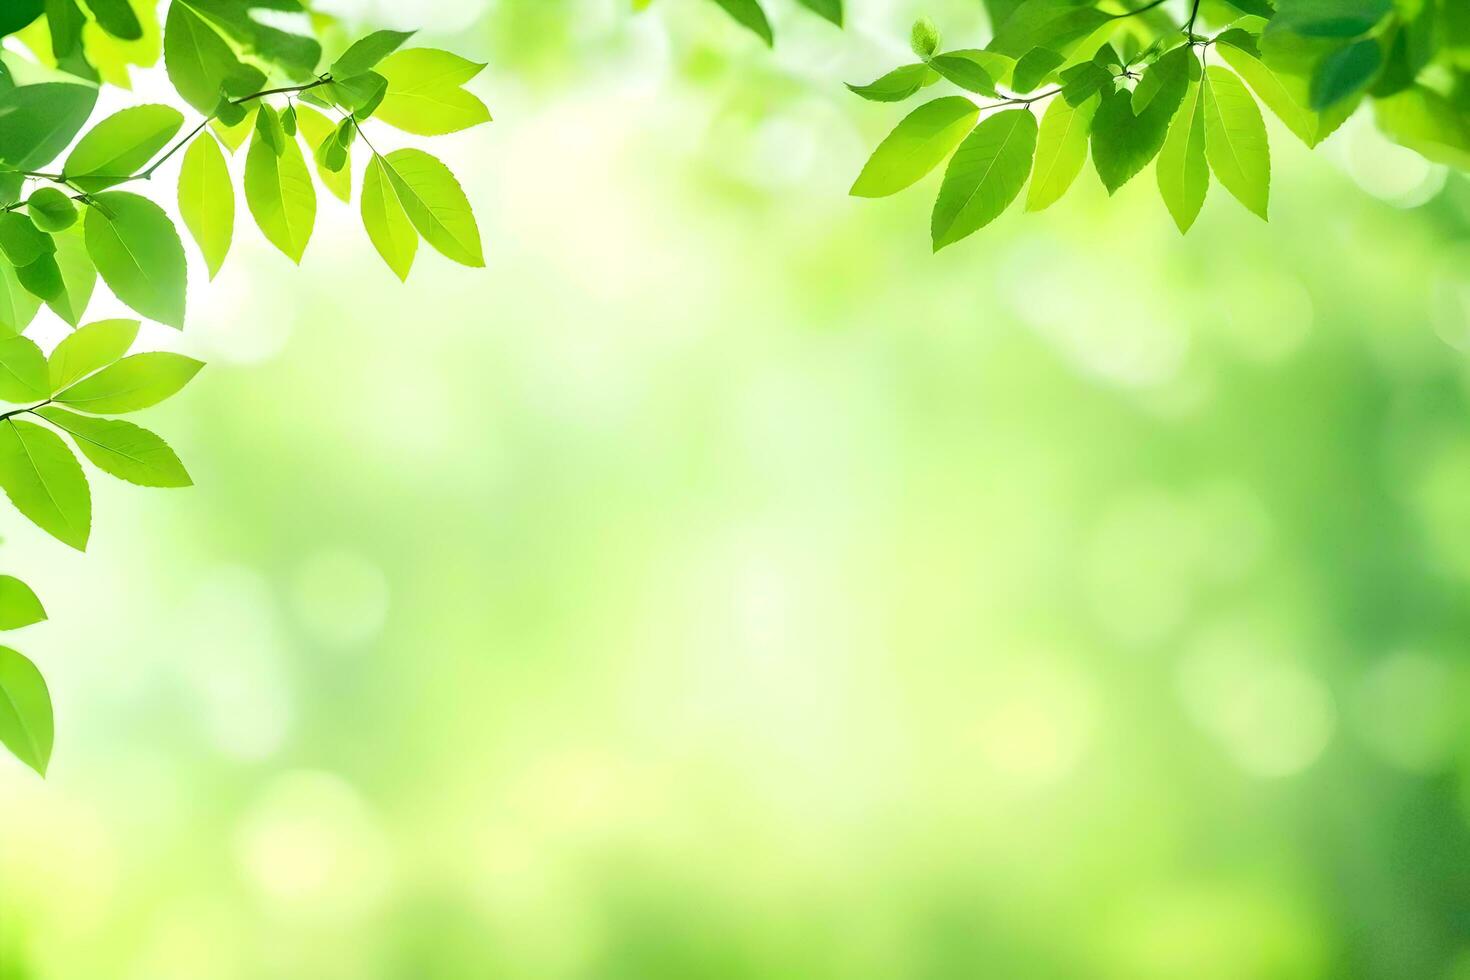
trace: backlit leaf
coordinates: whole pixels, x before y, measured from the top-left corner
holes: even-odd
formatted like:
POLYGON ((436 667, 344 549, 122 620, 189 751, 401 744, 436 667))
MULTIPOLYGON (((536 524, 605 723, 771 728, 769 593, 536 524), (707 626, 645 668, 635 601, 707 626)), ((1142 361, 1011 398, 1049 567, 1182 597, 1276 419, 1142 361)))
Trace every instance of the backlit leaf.
POLYGON ((94 414, 121 414, 150 407, 178 392, 204 366, 200 361, 170 352, 146 352, 125 357, 63 390, 52 399, 58 403, 94 414))
POLYGON ((13 649, 0 646, 0 741, 16 758, 44 776, 50 761, 54 737, 54 722, 50 695, 42 675, 31 661, 13 649))
POLYGON ((1034 116, 1028 109, 1011 109, 996 114, 981 122, 962 142, 949 163, 931 218, 931 238, 936 251, 969 235, 998 217, 1020 192, 1031 170, 1039 128, 1034 116))
POLYGON ((52 536, 78 550, 84 550, 90 533, 91 517, 91 499, 87 481, 76 458, 56 434, 36 424, 11 418, 0 422, 0 486, 20 513, 52 536))
POLYGON ((127 421, 86 416, 48 405, 34 413, 71 435, 79 451, 102 471, 133 484, 150 487, 184 487, 192 485, 192 480, 174 452, 160 437, 148 430, 127 421))
POLYGON ((185 308, 186 262, 182 244, 172 223, 162 209, 147 199, 127 192, 109 191, 94 196, 84 221, 87 249, 103 279, 118 298, 140 314, 176 328, 182 328, 185 308))
POLYGON ((185 153, 178 183, 179 210, 183 220, 204 256, 211 280, 217 274, 228 253, 232 241, 235 207, 234 189, 223 153, 212 136, 206 131, 194 139, 185 153))
POLYGON ((971 100, 958 96, 949 96, 928 102, 909 113, 879 145, 869 159, 850 190, 851 195, 861 197, 884 197, 905 189, 923 177, 947 157, 975 125, 979 110, 971 100))

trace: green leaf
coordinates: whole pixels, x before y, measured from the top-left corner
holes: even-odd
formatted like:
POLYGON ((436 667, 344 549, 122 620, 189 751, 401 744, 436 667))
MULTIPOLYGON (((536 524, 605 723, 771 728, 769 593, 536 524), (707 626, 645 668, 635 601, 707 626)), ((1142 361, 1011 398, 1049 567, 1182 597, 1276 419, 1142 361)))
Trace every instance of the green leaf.
POLYGON ((60 272, 62 288, 60 294, 46 301, 53 311, 70 325, 76 326, 85 314, 96 285, 97 271, 87 251, 82 229, 76 228, 55 235, 56 251, 53 258, 60 272))
POLYGON ((91 523, 91 502, 88 484, 76 458, 57 435, 38 425, 11 418, 0 422, 0 486, 20 513, 52 536, 78 550, 85 550, 91 523))
POLYGON ((53 187, 42 187, 33 192, 27 200, 27 212, 33 224, 40 230, 46 232, 59 232, 69 227, 75 223, 77 216, 76 208, 71 199, 63 192, 53 187))
POLYGON ((148 352, 125 357, 92 375, 66 388, 54 397, 55 402, 94 414, 121 414, 150 407, 178 392, 204 365, 199 361, 172 352, 148 352))
POLYGON ((43 255, 48 255, 56 251, 52 236, 37 229, 28 216, 11 210, 0 215, 0 249, 8 260, 18 267, 28 265, 43 255))
POLYGON ((86 416, 47 405, 34 413, 71 435, 78 448, 87 459, 104 472, 139 486, 176 488, 192 485, 192 480, 172 449, 154 433, 127 421, 86 416))
POLYGON ((335 78, 344 78, 365 73, 371 70, 384 58, 396 50, 412 36, 413 32, 402 32, 387 30, 378 30, 356 41, 330 66, 329 73, 335 78))
POLYGON ((1305 37, 1330 38, 1352 38, 1367 33, 1392 11, 1392 0, 1279 0, 1268 31, 1289 31, 1305 37))
POLYGON ((1270 166, 1269 148, 1263 120, 1254 100, 1238 77, 1223 67, 1211 65, 1206 70, 1203 86, 1206 152, 1211 169, 1227 190, 1249 209, 1264 219, 1267 215, 1269 196, 1270 166))
POLYGON ((212 136, 206 132, 196 137, 185 152, 178 184, 178 198, 181 217, 204 256, 211 280, 218 272, 229 251, 234 227, 235 199, 233 186, 223 153, 212 136))
POLYGON ((1307 82, 1295 76, 1278 74, 1257 56, 1245 48, 1222 38, 1215 49, 1222 59, 1244 79, 1255 93, 1290 130, 1309 147, 1315 147, 1326 134, 1321 131, 1321 119, 1310 109, 1307 82))
POLYGON ((126 0, 87 0, 87 4, 99 26, 113 37, 123 41, 133 41, 142 40, 144 33, 141 24, 131 6, 126 0))
POLYGON ((966 90, 993 97, 997 96, 995 81, 990 72, 983 64, 966 51, 956 51, 938 55, 929 60, 929 66, 946 79, 966 90))
POLYGON ((0 741, 22 762, 44 777, 52 753, 54 734, 53 712, 49 692, 41 674, 32 662, 12 648, 0 647, 0 741))
POLYGON ((187 3, 177 2, 169 5, 164 34, 164 59, 169 78, 183 99, 202 114, 213 115, 223 96, 240 97, 254 93, 264 87, 265 75, 258 69, 241 63, 225 40, 187 3))
POLYGON ((91 87, 66 83, 47 82, 16 87, 0 94, 0 165, 17 170, 34 170, 50 162, 70 143, 85 123, 96 103, 97 91, 91 87))
POLYGON ((280 156, 258 135, 252 141, 247 155, 244 182, 246 201, 257 224, 270 242, 299 265, 312 232, 316 213, 315 189, 298 143, 295 139, 286 140, 280 156))
POLYGON ((716 4, 722 8, 739 24, 761 37, 769 47, 773 42, 773 36, 769 23, 763 10, 757 0, 713 0, 716 4))
POLYGON ((32 340, 22 335, 0 339, 0 400, 15 403, 20 403, 43 400, 49 395, 49 381, 46 357, 32 340))
POLYGON ((484 103, 461 87, 486 66, 439 49, 417 48, 398 51, 381 61, 376 70, 388 80, 387 90, 374 115, 378 119, 401 130, 418 135, 439 135, 454 132, 489 121, 491 117, 484 103))
POLYGON ((925 103, 907 115, 879 145, 867 162, 850 190, 850 195, 871 198, 888 196, 904 189, 919 180, 946 158, 974 126, 979 113, 978 107, 968 99, 960 96, 949 96, 925 103))
POLYGON ((65 287, 59 266, 53 254, 43 254, 30 264, 16 267, 17 278, 26 289, 49 303, 60 300, 64 294, 65 287))
POLYGON ((931 217, 931 237, 935 251, 962 239, 997 218, 1018 195, 1031 169, 1038 136, 1038 126, 1034 116, 1028 109, 1011 109, 996 114, 981 122, 959 146, 949 164, 931 217))
POLYGON ((232 155, 246 140, 254 130, 256 114, 258 103, 250 103, 243 107, 245 113, 237 123, 226 125, 219 119, 212 120, 210 127, 228 153, 232 155))
POLYGON ((109 116, 90 130, 70 153, 63 168, 63 176, 84 192, 96 192, 131 177, 151 160, 179 130, 184 117, 173 107, 149 104, 128 108, 109 116))
POLYGON ((1035 165, 1027 197, 1026 211, 1040 211, 1054 203, 1064 195, 1082 169, 1087 159, 1090 126, 1101 98, 1094 95, 1079 105, 1073 106, 1064 98, 1052 99, 1042 119, 1038 138, 1035 165))
POLYGON ((313 77, 321 56, 320 44, 313 38, 288 32, 250 17, 250 8, 299 13, 305 9, 295 0, 180 0, 223 32, 247 54, 272 62, 280 67, 294 80, 303 81, 313 77))
POLYGON ((812 11, 838 27, 843 26, 843 7, 842 0, 797 0, 801 5, 812 11))
POLYGON ((451 260, 472 267, 484 266, 484 262, 479 232, 468 201, 456 179, 444 164, 421 150, 405 148, 391 152, 381 159, 387 175, 414 227, 430 245, 451 260))
POLYGON ((1093 164, 1110 195, 1145 168, 1162 147, 1178 99, 1159 94, 1141 116, 1134 116, 1131 106, 1131 94, 1126 90, 1120 89, 1105 93, 1093 122, 1091 144, 1093 164))
POLYGON ((1012 87, 1018 92, 1027 93, 1032 91, 1049 78, 1066 60, 1065 56, 1048 48, 1038 47, 1033 49, 1019 59, 1015 66, 1012 79, 1012 87))
POLYGON ((1319 112, 1366 89, 1382 67, 1383 57, 1378 42, 1373 39, 1365 39, 1340 49, 1325 58, 1312 78, 1310 93, 1310 107, 1319 112))
POLYGON ((1181 233, 1187 232, 1196 219, 1203 205, 1209 187, 1209 170, 1205 146, 1205 115, 1201 83, 1190 83, 1181 107, 1175 116, 1157 161, 1156 174, 1161 196, 1181 233))
POLYGON ((93 196, 84 221, 87 249, 103 279, 118 299, 142 315, 180 329, 183 325, 185 305, 186 261, 182 245, 176 230, 164 211, 148 199, 126 192, 111 191, 93 196))
POLYGON ((896 68, 866 85, 846 84, 850 91, 869 101, 882 102, 895 102, 904 100, 916 93, 923 87, 933 71, 927 64, 912 64, 896 68))
POLYGON ((138 321, 125 319, 110 319, 95 322, 82 326, 59 343, 48 358, 48 376, 49 392, 53 394, 62 390, 85 377, 115 362, 124 356, 136 337, 140 325, 138 321))
POLYGON ((368 72, 360 75, 334 81, 330 88, 333 100, 338 106, 350 112, 359 119, 366 119, 374 113, 386 95, 387 89, 387 78, 376 72, 368 72))
POLYGON ((41 16, 44 8, 44 0, 8 0, 0 6, 0 36, 16 33, 41 16))
POLYGON ((1470 122, 1449 100, 1437 93, 1422 87, 1415 87, 1374 102, 1377 124, 1391 139, 1419 153, 1431 161, 1470 170, 1470 122))
POLYGON ((41 300, 24 288, 19 281, 14 267, 7 262, 0 262, 0 336, 17 333, 24 329, 34 318, 41 305, 41 300))
POLYGON ((1079 106, 1101 92, 1114 88, 1113 74, 1095 61, 1087 61, 1062 71, 1063 88, 1060 95, 1072 106, 1079 106))
POLYGON ((25 627, 43 621, 47 618, 44 608, 32 589, 25 583, 19 579, 9 575, 0 575, 0 630, 8 631, 25 627))
POLYGON ((277 157, 284 151, 287 138, 278 113, 272 106, 262 102, 257 111, 254 138, 265 143, 277 157))
POLYGON ((372 243, 392 271, 402 280, 406 280, 416 252, 419 237, 404 208, 382 161, 375 155, 369 162, 364 178, 361 205, 362 220, 372 243))
POLYGON ((926 17, 920 17, 913 22, 910 34, 910 47, 914 54, 922 59, 927 59, 934 55, 938 48, 941 40, 940 32, 932 20, 926 17))
POLYGON ((351 170, 347 165, 347 150, 337 137, 337 127, 326 116, 306 106, 300 106, 298 110, 298 124, 315 161, 318 174, 326 188, 335 196, 345 202, 350 200, 352 177, 351 170), (328 153, 339 157, 342 165, 333 170, 326 160, 328 153))
POLYGON ((1036 47, 1049 48, 1063 55, 1070 55, 1080 43, 1115 18, 1093 6, 1090 0, 1025 0, 1005 22, 999 26, 987 49, 1019 59, 1036 47))
POLYGON ((1161 57, 1145 71, 1131 97, 1131 109, 1136 116, 1144 113, 1155 98, 1160 95, 1175 99, 1170 111, 1176 110, 1192 74, 1199 75, 1198 63, 1187 45, 1173 49, 1161 57))

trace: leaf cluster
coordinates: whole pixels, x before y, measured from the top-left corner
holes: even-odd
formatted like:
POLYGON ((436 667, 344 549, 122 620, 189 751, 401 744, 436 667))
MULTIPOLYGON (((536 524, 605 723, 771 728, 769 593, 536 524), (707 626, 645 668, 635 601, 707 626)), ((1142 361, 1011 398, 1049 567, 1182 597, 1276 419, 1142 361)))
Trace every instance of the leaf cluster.
POLYGON ((1271 157, 1262 104, 1307 145, 1314 148, 1365 102, 1371 102, 1385 134, 1435 161, 1470 169, 1470 5, 1456 0, 1181 0, 1182 19, 1172 17, 1161 0, 1134 6, 1108 0, 989 0, 996 31, 986 47, 943 50, 938 30, 925 19, 914 25, 912 46, 916 59, 850 90, 871 102, 902 102, 941 82, 961 91, 929 100, 907 114, 873 152, 851 187, 854 197, 883 197, 905 189, 944 163, 944 174, 931 217, 931 242, 938 251, 992 222, 1026 191, 1026 210, 1042 210, 1062 198, 1089 161, 1110 194, 1153 165, 1160 198, 1182 233, 1193 225, 1214 182, 1262 220, 1269 216, 1271 157))
MULTIPOLYGON (((172 0, 162 26, 150 0, 16 0, 0 6, 0 35, 15 35, 33 52, 34 63, 0 62, 0 401, 17 407, 0 411, 0 488, 20 515, 63 543, 82 551, 92 532, 92 499, 82 458, 97 470, 142 487, 185 487, 192 481, 172 449, 155 433, 115 416, 148 408, 180 391, 203 364, 167 350, 130 353, 144 319, 183 329, 188 269, 184 243, 168 211, 138 189, 160 187, 152 178, 179 153, 176 207, 212 278, 221 269, 233 242, 237 208, 236 171, 246 207, 266 240, 299 264, 316 223, 318 184, 345 203, 353 199, 355 169, 362 173, 358 204, 367 237, 395 276, 407 278, 421 240, 455 263, 483 266, 479 229, 461 186, 443 162, 416 146, 376 151, 364 127, 371 120, 415 136, 447 135, 489 121, 489 111, 465 86, 485 67, 444 50, 405 47, 411 33, 381 30, 360 37, 326 65, 318 38, 285 30, 260 13, 307 13, 296 0, 172 0), (127 81, 127 69, 161 59, 182 106, 137 104, 93 122, 99 83, 127 81), (25 333, 44 305, 75 330, 47 354, 25 333), (83 322, 99 280, 141 319, 83 322)), ((49 693, 35 665, 14 650, 0 646, 0 744, 41 773, 49 762, 53 734, 49 693)), ((45 618, 32 591, 13 577, 0 576, 0 629, 16 628, 45 618)))

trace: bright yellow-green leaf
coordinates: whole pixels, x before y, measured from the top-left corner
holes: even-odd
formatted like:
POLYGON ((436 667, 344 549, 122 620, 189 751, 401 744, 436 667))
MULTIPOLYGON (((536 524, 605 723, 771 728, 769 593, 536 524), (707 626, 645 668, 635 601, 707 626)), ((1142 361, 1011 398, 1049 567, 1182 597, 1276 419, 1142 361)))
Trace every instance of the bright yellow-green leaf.
POLYGON ((485 66, 438 49, 414 48, 394 52, 378 64, 375 70, 388 80, 387 92, 374 114, 376 118, 404 131, 418 135, 438 135, 454 132, 492 120, 489 111, 478 98, 463 89, 463 85, 479 73, 485 66))
POLYGON ((230 248, 234 223, 235 199, 233 186, 224 156, 214 138, 207 131, 195 138, 185 153, 178 183, 179 207, 183 221, 203 253, 211 279, 217 274, 230 248))
POLYGON ((43 621, 47 618, 44 608, 32 589, 25 583, 19 579, 9 575, 0 575, 0 630, 14 630, 43 621))
POLYGON ((21 331, 33 320, 41 305, 41 300, 24 288, 18 280, 14 267, 8 262, 0 261, 0 336, 12 335, 21 331))
POLYGON ((399 149, 382 158, 383 167, 403 207, 414 227, 431 246, 453 261, 472 267, 484 266, 484 262, 479 232, 468 201, 456 179, 444 164, 425 152, 415 149, 399 149))
POLYGON ((1201 84, 1191 82, 1180 108, 1173 119, 1169 132, 1156 163, 1156 175, 1161 195, 1180 231, 1187 232, 1197 217, 1208 192, 1209 172, 1205 144, 1205 118, 1201 84))
POLYGON ((352 174, 349 166, 343 166, 334 171, 324 163, 323 149, 334 137, 337 127, 326 116, 303 104, 297 107, 297 119, 300 130, 312 152, 318 175, 325 187, 335 196, 345 202, 350 201, 351 195, 352 174))
POLYGON ((44 776, 53 750, 54 724, 50 695, 42 675, 32 662, 16 651, 7 647, 0 647, 0 741, 22 762, 44 776))
POLYGON ((12 336, 0 340, 0 400, 15 403, 38 401, 46 398, 49 392, 49 379, 45 356, 35 342, 24 336, 12 336))
POLYGON ((189 475, 171 448, 154 433, 127 421, 86 416, 52 406, 37 409, 36 414, 71 435, 81 453, 101 470, 133 484, 151 487, 184 487, 193 485, 189 475))
POLYGON ((228 125, 217 119, 211 122, 210 127, 228 152, 232 154, 241 146, 254 130, 256 123, 256 103, 245 105, 246 113, 240 121, 232 125, 228 125))
POLYGON ((110 319, 95 322, 82 326, 59 343, 48 358, 48 380, 51 393, 59 392, 82 378, 111 364, 124 356, 136 337, 140 325, 137 320, 121 319, 110 319))
POLYGON ((36 424, 11 418, 0 422, 0 486, 20 513, 52 536, 79 550, 84 550, 89 536, 91 520, 90 490, 77 459, 56 434, 36 424))
POLYGON ((299 263, 312 233, 316 211, 315 189, 297 140, 286 138, 279 156, 257 132, 247 153, 244 183, 246 200, 257 224, 270 242, 295 262, 299 263))
POLYGON ((879 145, 869 159, 850 190, 852 196, 875 198, 891 195, 915 183, 946 158, 974 126, 979 110, 973 102, 963 96, 950 96, 928 102, 909 113, 879 145))
POLYGON ((55 402, 95 414, 121 414, 149 407, 177 393, 204 365, 199 361, 172 352, 147 352, 126 357, 66 388, 52 398, 55 402))
POLYGON ((1028 192, 1026 211, 1039 211, 1058 201, 1070 187, 1086 162, 1089 139, 1089 127, 1100 101, 1099 96, 1094 95, 1074 107, 1063 98, 1052 98, 1040 124, 1035 164, 1028 192))
POLYGON ((1019 194, 1031 170, 1038 136, 1038 123, 1029 109, 1019 108, 1000 112, 986 119, 971 132, 951 158, 931 217, 931 239, 936 251, 965 237, 994 220, 1019 194))
POLYGON ((143 168, 168 142, 178 131, 183 122, 183 116, 171 106, 151 104, 124 109, 103 120, 83 136, 69 155, 62 171, 72 184, 86 192, 97 191, 122 181, 143 168))
POLYGON ((1269 196, 1270 166, 1269 148, 1264 123, 1256 103, 1238 77, 1225 68, 1211 65, 1207 68, 1203 85, 1204 118, 1206 153, 1211 169, 1227 190, 1249 209, 1264 219, 1267 215, 1269 196))
POLYGON ((362 220, 372 243, 392 271, 402 280, 406 280, 417 249, 418 235, 404 208, 381 160, 375 156, 369 163, 364 176, 361 205, 362 220))
POLYGON ((47 304, 55 313, 72 326, 77 325, 84 316, 94 290, 97 278, 97 271, 87 251, 81 228, 74 228, 54 235, 56 250, 53 256, 60 272, 62 288, 56 296, 47 300, 47 304))

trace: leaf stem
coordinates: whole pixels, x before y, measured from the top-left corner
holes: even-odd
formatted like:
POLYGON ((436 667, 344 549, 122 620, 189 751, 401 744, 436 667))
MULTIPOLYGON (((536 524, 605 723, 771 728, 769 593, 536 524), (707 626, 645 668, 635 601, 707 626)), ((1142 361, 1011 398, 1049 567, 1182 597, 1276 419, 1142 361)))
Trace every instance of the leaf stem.
MULTIPOLYGON (((132 176, 127 180, 149 179, 155 171, 181 148, 195 137, 211 122, 217 117, 217 113, 211 113, 186 135, 175 143, 145 169, 132 176)), ((325 75, 312 82, 293 86, 286 86, 269 89, 231 100, 229 104, 237 106, 272 95, 304 92, 331 83, 332 79, 330 75, 325 75)))
POLYGON ((14 416, 32 412, 53 402, 53 398, 48 398, 37 404, 16 409, 0 414, 0 421, 6 420, 14 416))

